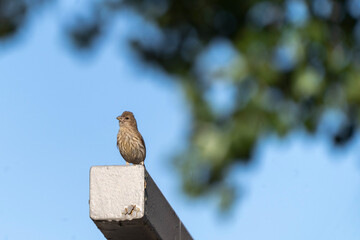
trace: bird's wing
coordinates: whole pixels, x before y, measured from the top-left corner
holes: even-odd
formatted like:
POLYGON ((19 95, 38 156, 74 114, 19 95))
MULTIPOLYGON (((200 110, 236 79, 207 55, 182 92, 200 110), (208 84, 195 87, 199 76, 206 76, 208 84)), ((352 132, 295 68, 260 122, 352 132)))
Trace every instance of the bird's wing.
POLYGON ((141 134, 139 134, 140 136, 141 141, 145 149, 146 149, 145 143, 143 138, 141 134))
MULTIPOLYGON (((144 140, 141 134, 140 133, 140 138, 142 143, 144 147, 144 151, 145 149, 144 154, 144 160, 146 157, 146 148, 144 140)), ((144 164, 144 163, 143 162, 143 164, 144 164)))
POLYGON ((141 134, 139 133, 141 132, 137 132, 137 134, 139 137, 143 146, 144 146, 145 154, 145 159, 146 157, 146 146, 143 138, 141 134))

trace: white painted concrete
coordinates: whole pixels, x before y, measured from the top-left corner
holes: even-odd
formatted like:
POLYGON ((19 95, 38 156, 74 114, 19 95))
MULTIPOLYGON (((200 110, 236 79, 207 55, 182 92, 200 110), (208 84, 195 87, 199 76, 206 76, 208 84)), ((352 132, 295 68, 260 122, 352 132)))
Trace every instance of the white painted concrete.
POLYGON ((143 217, 144 213, 145 195, 144 187, 145 181, 145 171, 144 166, 138 165, 132 166, 95 166, 91 168, 90 173, 90 217, 94 220, 104 220, 113 221, 130 220, 143 217))
POLYGON ((191 236, 146 170, 144 166, 140 165, 131 165, 127 166, 95 166, 90 169, 90 216, 96 225, 106 238, 114 240, 118 239, 135 240, 169 240, 192 240, 191 236))

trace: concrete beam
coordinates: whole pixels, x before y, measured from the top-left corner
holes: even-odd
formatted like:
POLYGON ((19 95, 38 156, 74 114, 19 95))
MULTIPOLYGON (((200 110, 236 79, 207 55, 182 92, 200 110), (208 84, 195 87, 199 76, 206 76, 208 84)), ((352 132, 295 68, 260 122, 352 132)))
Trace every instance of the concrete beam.
POLYGON ((140 165, 130 165, 128 166, 95 166, 90 168, 90 217, 107 239, 138 240, 142 239, 147 240, 159 239, 162 240, 192 240, 191 236, 146 170, 144 166, 140 165))

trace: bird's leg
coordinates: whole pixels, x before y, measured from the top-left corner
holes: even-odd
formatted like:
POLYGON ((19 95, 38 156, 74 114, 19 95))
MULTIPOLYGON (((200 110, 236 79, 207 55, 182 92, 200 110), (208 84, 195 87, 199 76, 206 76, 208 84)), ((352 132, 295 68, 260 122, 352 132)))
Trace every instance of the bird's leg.
POLYGON ((126 162, 126 165, 129 165, 129 162, 126 162))
POLYGON ((144 166, 144 161, 140 162, 141 163, 139 164, 144 166))

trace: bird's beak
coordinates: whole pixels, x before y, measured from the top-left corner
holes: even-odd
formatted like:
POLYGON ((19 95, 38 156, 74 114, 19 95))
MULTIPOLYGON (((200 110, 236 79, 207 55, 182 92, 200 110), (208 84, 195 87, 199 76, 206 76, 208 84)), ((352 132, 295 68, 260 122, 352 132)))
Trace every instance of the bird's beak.
POLYGON ((122 117, 120 116, 119 115, 116 119, 120 121, 122 120, 122 117))

